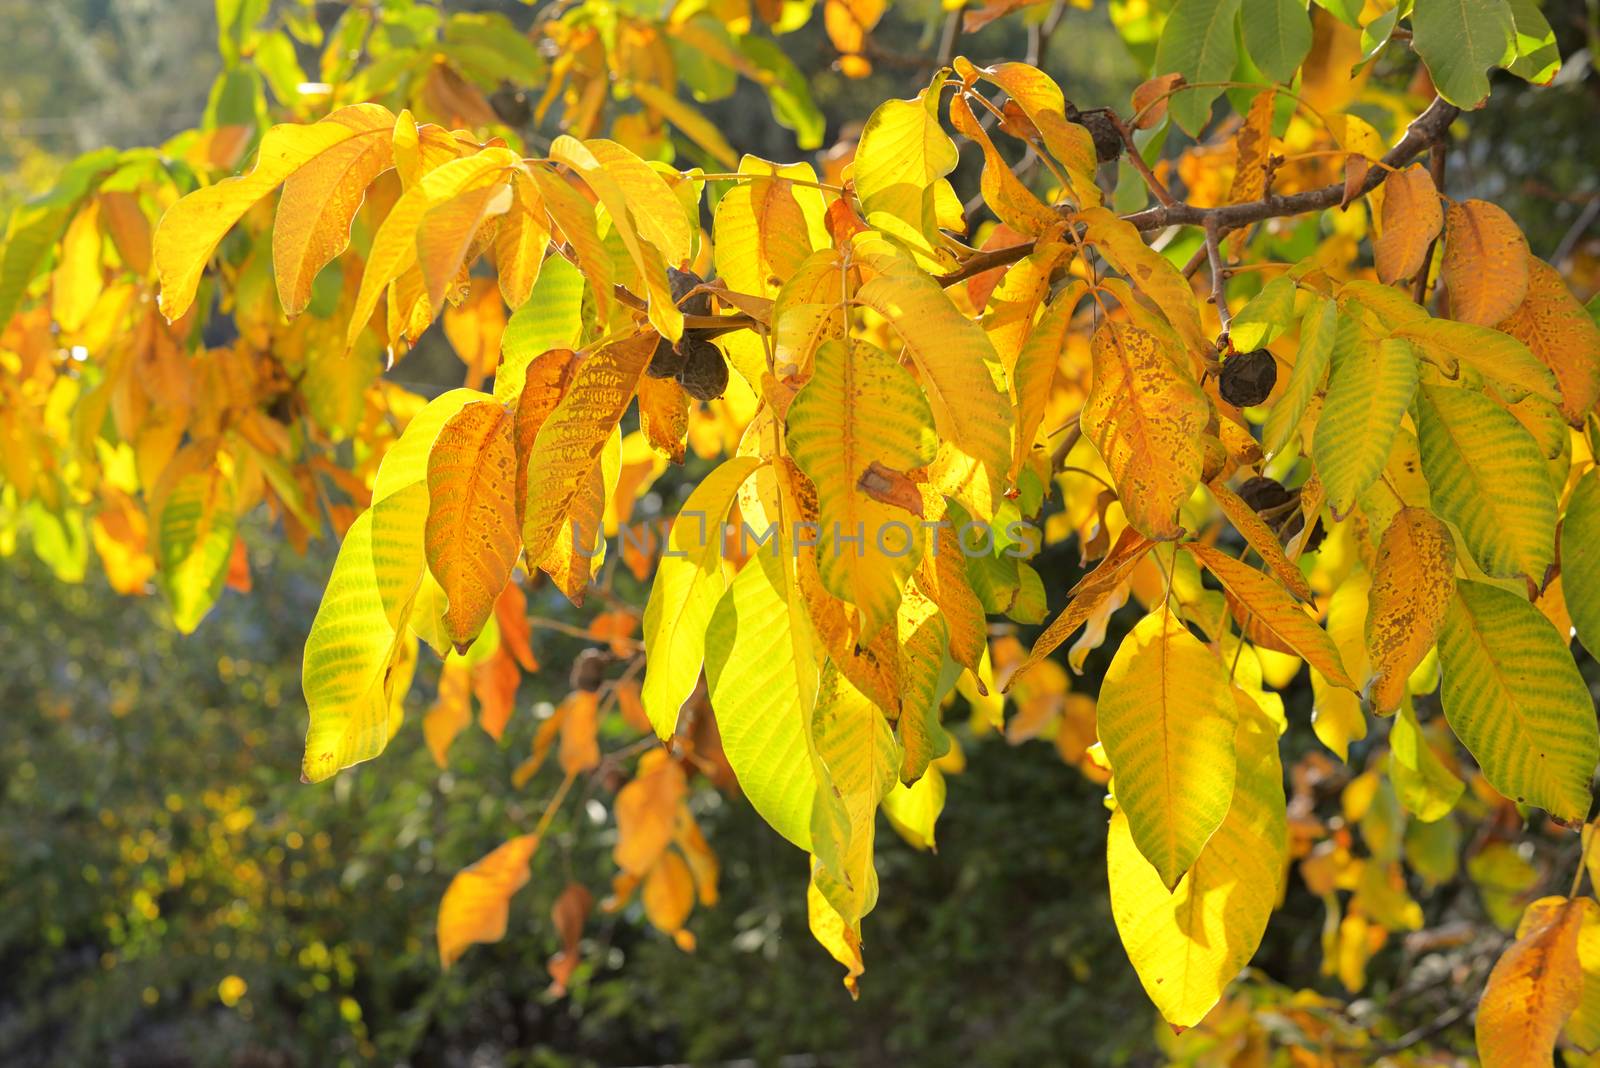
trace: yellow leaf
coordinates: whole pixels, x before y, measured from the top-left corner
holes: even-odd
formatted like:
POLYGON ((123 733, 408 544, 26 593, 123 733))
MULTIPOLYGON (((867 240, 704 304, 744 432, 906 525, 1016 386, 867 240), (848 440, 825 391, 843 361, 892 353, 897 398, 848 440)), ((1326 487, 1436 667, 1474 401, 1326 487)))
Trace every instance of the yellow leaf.
POLYGON ((1367 696, 1379 714, 1391 714, 1405 699, 1407 679, 1436 642, 1454 591, 1455 546, 1448 528, 1425 509, 1408 507, 1398 512, 1388 525, 1379 544, 1370 597, 1365 643, 1373 673, 1367 696))
POLYGON ((1530 904, 1519 928, 1517 941, 1496 962, 1479 1001, 1475 1031, 1477 1049, 1483 1068, 1529 1068, 1552 1061, 1555 1043, 1564 1022, 1580 1004, 1583 980, 1578 947, 1581 925, 1594 908, 1593 900, 1546 897, 1530 904))
POLYGON ((752 179, 735 183, 717 202, 713 231, 713 245, 718 273, 732 290, 773 298, 814 250, 828 243, 823 223, 825 208, 822 191, 800 183, 816 183, 817 175, 809 164, 779 165, 746 154, 739 162, 739 174, 778 176, 796 181, 752 179))
POLYGON ((669 756, 664 750, 651 750, 641 757, 635 777, 618 792, 614 810, 617 822, 617 840, 613 850, 613 860, 624 873, 641 878, 659 862, 673 840, 680 808, 687 796, 688 787, 683 765, 669 756))
MULTIPOLYGON (((361 514, 347 532, 306 643, 301 684, 310 713, 302 772, 307 781, 322 781, 347 766, 375 757, 384 749, 398 724, 392 717, 399 676, 394 669, 405 649, 404 635, 416 591, 418 554, 374 538, 374 520, 382 514, 376 506, 361 514), (381 591, 386 588, 409 588, 392 625, 381 591)), ((412 484, 387 499, 395 512, 425 513, 428 493, 422 484, 412 484)))
POLYGON ((1467 200, 1450 206, 1446 214, 1445 249, 1439 274, 1448 291, 1451 315, 1456 320, 1491 327, 1511 315, 1523 302, 1529 286, 1529 250, 1527 241, 1517 224, 1499 207, 1483 200, 1467 200))
POLYGON ((465 271, 482 248, 480 235, 486 222, 509 211, 514 200, 509 181, 495 181, 490 184, 469 188, 435 203, 428 208, 416 233, 416 253, 428 300, 429 320, 438 316, 448 295, 452 300, 470 283, 465 271))
POLYGON ((913 377, 883 351, 865 342, 827 341, 816 350, 813 377, 795 397, 789 409, 787 435, 790 454, 815 486, 818 496, 817 564, 824 587, 837 597, 857 607, 863 641, 875 635, 893 619, 903 585, 918 561, 922 540, 921 516, 872 497, 862 483, 874 463, 903 474, 927 465, 938 451, 932 414, 913 377))
POLYGON ((536 835, 517 835, 453 877, 441 901, 437 924, 437 941, 442 966, 447 969, 474 943, 496 943, 506 934, 510 899, 530 878, 530 859, 540 843, 536 835))
POLYGON ((701 481, 675 518, 650 592, 643 621, 643 637, 648 655, 641 697, 658 737, 670 740, 675 730, 681 707, 694 688, 705 657, 705 630, 726 586, 723 569, 721 531, 738 488, 761 462, 757 457, 746 456, 729 459, 701 481))
POLYGON ((1043 660, 1074 632, 1092 617, 1120 586, 1154 544, 1131 526, 1125 529, 1112 549, 1090 574, 1084 577, 1073 590, 1070 602, 1036 640, 1028 655, 1011 674, 1006 683, 1007 691, 1026 672, 1043 660))
POLYGON ((541 196, 527 172, 513 172, 512 177, 513 203, 507 214, 501 218, 493 240, 492 253, 499 288, 506 305, 514 310, 519 308, 528 300, 539 278, 550 237, 550 225, 541 196))
POLYGON ((651 447, 673 463, 681 465, 684 461, 689 418, 689 397, 675 380, 646 376, 640 379, 638 389, 640 427, 651 447))
POLYGON ((533 180, 560 235, 572 249, 583 278, 589 283, 596 321, 607 324, 610 320, 613 303, 613 284, 615 269, 605 244, 599 235, 596 206, 567 180, 550 170, 535 167, 531 172, 533 180))
POLYGON ((1500 324, 1500 329, 1523 342, 1554 374, 1559 385, 1561 411, 1571 425, 1579 427, 1600 401, 1600 328, 1574 297, 1555 268, 1530 255, 1527 262, 1529 280, 1527 296, 1516 310, 1500 324))
POLYGON ((1545 809, 1564 822, 1584 819, 1590 805, 1590 784, 1600 753, 1593 702, 1563 638, 1534 606, 1514 593, 1483 583, 1459 580, 1439 641, 1442 707, 1452 730, 1477 760, 1488 783, 1508 798, 1545 809))
POLYGON ((665 270, 668 265, 679 266, 687 257, 689 245, 686 220, 680 203, 661 177, 619 145, 597 140, 594 147, 563 134, 550 147, 551 158, 568 166, 588 186, 608 213, 616 233, 631 257, 648 293, 648 318, 663 337, 675 342, 683 335, 683 317, 674 300, 665 270), (648 242, 651 235, 668 244, 666 248, 648 242), (671 229, 671 213, 677 214, 677 229, 671 229), (629 167, 621 161, 629 160, 637 166, 629 167), (649 226, 639 225, 642 218, 649 226))
POLYGON ((1271 136, 1276 95, 1274 90, 1270 88, 1254 95, 1244 121, 1234 137, 1236 163, 1235 172, 1228 196, 1228 203, 1237 204, 1260 199, 1265 191, 1267 173, 1266 166, 1271 153, 1271 136))
POLYGON ((819 768, 824 769, 817 786, 816 803, 811 822, 811 837, 823 870, 814 875, 818 886, 846 922, 857 923, 875 904, 878 888, 873 856, 877 808, 897 782, 902 754, 886 719, 877 705, 855 688, 830 660, 824 667, 818 685, 816 706, 810 726, 819 768))
POLYGON ((568 519, 569 508, 588 478, 633 397, 638 383, 656 347, 657 337, 652 331, 612 343, 587 357, 578 366, 558 406, 542 421, 527 457, 525 506, 522 516, 522 541, 528 559, 542 561, 568 519))
POLYGON ((1269 567, 1283 585, 1303 601, 1314 601, 1314 593, 1297 565, 1288 558, 1276 534, 1261 516, 1223 482, 1213 480, 1206 485, 1228 520, 1269 567))
POLYGON ((423 725, 425 743, 437 766, 441 769, 448 767, 448 752, 456 736, 471 723, 470 694, 471 670, 459 656, 449 656, 441 668, 436 702, 424 716, 423 725))
POLYGON ((790 597, 784 570, 789 559, 789 543, 782 535, 774 547, 756 551, 717 603, 705 632, 705 668, 708 692, 724 751, 744 794, 765 821, 797 847, 811 850, 810 824, 817 786, 807 729, 817 694, 818 656, 798 595, 790 597))
POLYGON ((1193 356, 1213 353, 1214 345, 1201 326, 1198 304, 1190 282, 1171 261, 1148 246, 1134 227, 1104 208, 1095 207, 1079 212, 1077 217, 1086 224, 1085 235, 1138 290, 1154 302, 1193 356))
POLYGON ((912 784, 897 783, 883 802, 883 811, 893 827, 915 849, 926 851, 936 850, 935 827, 945 803, 947 789, 943 773, 937 765, 932 765, 912 784))
POLYGON ((821 864, 812 859, 812 878, 807 890, 808 926, 813 935, 835 960, 847 969, 842 981, 853 997, 859 997, 858 979, 864 972, 859 921, 846 922, 817 885, 817 874, 822 871, 821 864))
POLYGON ((938 120, 940 91, 926 88, 913 100, 887 100, 873 112, 861 133, 853 167, 854 186, 868 223, 905 246, 930 266, 939 262, 938 254, 946 242, 940 231, 940 196, 952 196, 946 176, 954 170, 958 161, 957 148, 938 120))
POLYGON ((1225 665, 1187 630, 1166 603, 1139 622, 1123 641, 1105 675, 1098 703, 1098 733, 1114 774, 1119 807, 1126 815, 1131 839, 1167 889, 1174 888, 1226 816, 1234 790, 1236 765, 1234 738, 1239 714, 1225 665))
POLYGON ((1521 577, 1541 587, 1555 552, 1557 503, 1539 446, 1516 418, 1488 397, 1476 391, 1424 384, 1420 390, 1417 407, 1422 469, 1430 488, 1432 510, 1458 528, 1467 547, 1487 575, 1504 578, 1521 577))
MULTIPOLYGON (((999 86, 1023 112, 1038 132, 1048 152, 1066 168, 1073 198, 1081 208, 1100 204, 1100 193, 1094 179, 1099 163, 1092 137, 1084 126, 1066 119, 1066 101, 1056 82, 1038 68, 1022 63, 1008 62, 985 68, 975 68, 979 75, 999 86)), ((958 58, 957 67, 966 62, 958 58)))
POLYGON ((691 105, 646 80, 639 80, 630 84, 633 95, 647 108, 659 113, 722 166, 733 167, 739 157, 716 124, 691 105))
POLYGON ((1111 818, 1107 856, 1112 912, 1124 946, 1145 990, 1169 1024, 1176 1028, 1192 1027, 1205 1017, 1256 950, 1277 900, 1288 852, 1287 824, 1276 728, 1251 700, 1234 690, 1239 716, 1237 727, 1237 774, 1226 816, 1172 892, 1135 845, 1127 812, 1120 805, 1111 818))
POLYGON ((458 651, 464 652, 483 627, 516 562, 519 546, 514 497, 516 464, 510 410, 496 401, 479 401, 461 408, 441 429, 428 458, 429 511, 424 537, 429 568, 449 598, 445 619, 447 634, 458 651))
POLYGON ((1374 253, 1378 277, 1385 285, 1411 278, 1426 267, 1424 259, 1444 224, 1444 213, 1435 183, 1425 166, 1415 165, 1390 173, 1382 185, 1383 195, 1380 232, 1374 240, 1374 253))
POLYGON ((1332 640, 1311 615, 1268 576, 1212 547, 1190 542, 1182 545, 1220 580, 1226 590, 1248 610, 1252 618, 1335 684, 1351 689, 1355 687, 1332 640))
MULTIPOLYGON (((489 148, 464 158, 448 161, 426 173, 391 206, 373 239, 347 330, 346 347, 352 348, 390 284, 419 264, 419 234, 433 209, 473 190, 497 187, 508 190, 505 173, 519 162, 515 154, 505 148, 489 148)), ((437 251, 434 266, 443 284, 454 278, 459 265, 449 266, 436 261, 445 254, 437 251)), ((459 220, 447 229, 459 235, 459 220)), ((502 212, 510 205, 500 205, 502 212)))
POLYGON ((340 110, 312 125, 283 124, 272 127, 263 137, 255 166, 248 175, 228 179, 190 194, 168 209, 158 225, 153 244, 153 255, 161 283, 161 310, 170 321, 181 317, 191 305, 204 269, 221 238, 254 204, 297 171, 351 141, 368 144, 393 134, 394 116, 378 104, 357 104, 340 110))
POLYGON ((1091 343, 1094 371, 1093 385, 1080 417, 1080 427, 1108 466, 1130 524, 1154 540, 1172 540, 1182 535, 1178 512, 1199 482, 1204 460, 1200 439, 1211 412, 1206 396, 1178 363, 1162 352, 1157 336, 1131 324, 1107 321, 1094 334, 1091 343))
MULTIPOLYGON (((903 260, 873 256, 873 264, 885 272, 861 285, 856 299, 887 319, 913 359, 941 440, 982 465, 991 485, 999 483, 1009 468, 1012 454, 1012 421, 1004 372, 989 340, 977 323, 963 316, 935 281, 903 260)), ((990 512, 971 500, 976 518, 987 519, 990 512)))
POLYGON ((1417 361, 1409 342, 1392 337, 1373 343, 1350 317, 1341 317, 1326 397, 1313 435, 1312 458, 1335 519, 1340 521, 1351 511, 1360 495, 1378 478, 1386 463, 1403 416, 1415 392, 1419 376, 1417 361))
MULTIPOLYGON (((1566 1039, 1581 1049, 1589 1051, 1600 1049, 1600 909, 1585 906, 1577 946, 1577 953, 1582 973, 1582 991, 1579 1005, 1565 1025, 1564 1034, 1566 1039)), ((1593 833, 1592 824, 1584 826, 1585 837, 1593 833)))
POLYGON ((357 133, 316 156, 286 178, 272 233, 273 274, 284 313, 292 317, 302 312, 310 301, 313 283, 319 271, 348 247, 351 224, 364 199, 367 188, 378 175, 394 165, 393 130, 394 120, 386 110, 367 104, 367 110, 343 109, 328 120, 342 116, 357 133))
POLYGON ((80 329, 93 312, 104 288, 101 262, 103 240, 100 221, 102 200, 93 199, 86 202, 73 217, 61 239, 58 261, 51 280, 51 313, 63 332, 71 333, 80 329))
POLYGON ((666 852, 645 877, 641 897, 646 916, 657 929, 668 935, 680 931, 692 911, 695 898, 695 888, 692 874, 682 855, 674 851, 666 852))
POLYGON ((971 107, 961 94, 952 97, 950 108, 951 122, 957 131, 980 146, 985 160, 979 186, 985 203, 1003 223, 1022 235, 1036 236, 1061 222, 1060 217, 1043 203, 1021 182, 972 112, 971 107))

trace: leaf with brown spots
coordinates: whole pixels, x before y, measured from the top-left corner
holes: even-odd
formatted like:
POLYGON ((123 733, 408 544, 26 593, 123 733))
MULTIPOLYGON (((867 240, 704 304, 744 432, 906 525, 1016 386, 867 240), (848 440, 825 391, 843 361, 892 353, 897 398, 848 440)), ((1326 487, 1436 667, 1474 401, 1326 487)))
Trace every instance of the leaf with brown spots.
POLYGON ((493 401, 478 401, 464 407, 442 426, 428 460, 429 513, 425 529, 425 550, 430 569, 450 601, 444 616, 447 635, 458 650, 465 650, 482 629, 510 575, 518 554, 515 491, 516 456, 512 438, 512 414, 505 406, 493 401))
POLYGON ((1488 327, 1502 321, 1522 304, 1529 287, 1529 244, 1518 226, 1503 209, 1485 201, 1471 199, 1451 206, 1446 214, 1445 248, 1440 275, 1448 290, 1452 317, 1458 320, 1488 327))
POLYGON ((1394 516, 1380 541, 1370 594, 1365 643, 1373 672, 1367 695, 1377 713, 1392 714, 1405 698, 1407 679, 1437 641, 1454 592, 1455 545, 1447 526, 1424 508, 1406 507, 1394 516))
POLYGON ((1177 514, 1200 480, 1204 456, 1199 439, 1211 411, 1205 395, 1183 368, 1162 351, 1156 335, 1128 323, 1106 322, 1092 335, 1093 385, 1080 417, 1080 425, 1107 465, 1130 523, 1153 540, 1174 540, 1183 533, 1177 514))

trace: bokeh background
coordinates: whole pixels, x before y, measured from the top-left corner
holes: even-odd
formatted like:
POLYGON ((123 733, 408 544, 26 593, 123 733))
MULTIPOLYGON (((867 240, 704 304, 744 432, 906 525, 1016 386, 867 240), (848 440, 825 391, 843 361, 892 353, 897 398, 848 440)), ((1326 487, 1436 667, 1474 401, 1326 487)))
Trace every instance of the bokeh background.
MULTIPOLYGON (((63 584, 24 547, 0 562, 0 1065, 651 1065, 675 1063, 1006 1065, 1164 1063, 1164 1039, 1119 946, 1105 899, 1103 792, 1043 743, 958 732, 968 769, 952 776, 936 854, 881 835, 882 898, 865 929, 869 968, 857 1003, 806 929, 802 858, 735 798, 700 790, 695 812, 723 863, 720 903, 694 914, 695 953, 684 953, 631 909, 592 918, 571 992, 553 994, 544 963, 559 944, 548 913, 570 879, 604 890, 614 825, 602 797, 566 804, 512 909, 509 935, 441 973, 432 936, 437 903, 452 874, 535 820, 555 781, 545 775, 519 790, 510 784, 538 718, 519 713, 498 746, 480 731, 464 732, 440 772, 415 727, 434 687, 429 668, 410 699, 409 722, 382 758, 315 787, 297 781, 304 717, 298 658, 336 547, 321 541, 299 556, 268 529, 248 529, 252 592, 229 592, 192 637, 179 638, 152 600, 116 597, 93 566, 82 584, 63 584)), ((197 122, 218 67, 211 0, 0 0, 0 209, 47 185, 64 160, 95 146, 152 144, 197 122)), ((1538 91, 1504 78, 1451 161, 1452 193, 1495 198, 1523 223, 1536 254, 1563 260, 1582 298, 1594 291, 1600 160, 1595 85, 1582 0, 1546 4, 1568 62, 1556 87, 1538 91)), ((1138 69, 1100 4, 1070 11, 1043 64, 1080 106, 1125 103, 1138 69)), ((830 70, 831 54, 815 25, 784 40, 828 120, 827 144, 885 97, 911 95, 915 76, 882 61, 872 77, 853 82, 830 70)), ((1255 965, 1286 989, 1316 986, 1321 905, 1294 882, 1255 965)), ((707 106, 734 145, 777 160, 799 155, 762 102, 735 98, 707 106)), ((931 48, 943 18, 934 3, 898 4, 878 36, 885 47, 911 58, 931 48)), ((539 631, 536 651, 549 670, 523 682, 520 706, 560 700, 579 640, 539 631)), ((460 378, 441 345, 426 344, 394 373, 429 396, 460 378)), ((1052 547, 1038 563, 1055 608, 1077 574, 1075 546, 1052 547)), ((1008 19, 983 32, 983 55, 1022 55, 1023 29, 1008 19)), ((1290 754, 1309 748, 1309 693, 1292 692, 1290 754)), ((1401 967, 1399 944, 1372 965, 1375 991, 1401 967)), ((572 618, 549 591, 545 614, 572 618)), ((504 2, 506 14, 527 21, 526 5, 504 2)), ((614 750, 636 735, 602 738, 614 750)))

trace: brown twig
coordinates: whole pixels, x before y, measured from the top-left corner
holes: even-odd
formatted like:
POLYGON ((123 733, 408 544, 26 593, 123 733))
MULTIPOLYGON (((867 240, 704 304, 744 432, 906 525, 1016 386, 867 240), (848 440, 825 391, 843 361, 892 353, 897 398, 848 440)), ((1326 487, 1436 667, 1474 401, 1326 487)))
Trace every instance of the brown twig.
POLYGON ((1215 221, 1207 220, 1205 224, 1205 249, 1210 264, 1212 293, 1210 299, 1216 308, 1220 323, 1219 345, 1226 347, 1230 328, 1231 318, 1225 295, 1225 273, 1219 246, 1218 231, 1215 221))
POLYGON ((1126 157, 1160 204, 1169 207, 1175 206, 1179 203, 1146 163, 1139 151, 1129 127, 1110 109, 1104 109, 1102 113, 1106 115, 1124 144, 1126 151, 1126 157))

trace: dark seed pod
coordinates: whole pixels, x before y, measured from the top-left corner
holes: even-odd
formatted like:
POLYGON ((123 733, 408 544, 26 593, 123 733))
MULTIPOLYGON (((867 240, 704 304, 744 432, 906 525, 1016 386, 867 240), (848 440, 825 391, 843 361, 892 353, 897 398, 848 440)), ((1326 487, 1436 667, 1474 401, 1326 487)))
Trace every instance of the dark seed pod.
POLYGON ((578 655, 571 670, 570 683, 573 689, 588 692, 596 692, 604 681, 604 670, 610 655, 600 650, 594 649, 585 649, 578 655))
POLYGON ((1238 489, 1238 495, 1254 511, 1260 513, 1280 508, 1293 500, 1295 495, 1275 479, 1263 476, 1257 476, 1245 481, 1238 489))
POLYGON ((721 351, 709 342, 702 339, 686 336, 679 346, 686 352, 686 361, 676 380, 690 396, 704 402, 721 396, 727 387, 729 375, 727 365, 721 351))
POLYGON ((681 372, 685 363, 685 354, 666 338, 661 337, 645 372, 652 378, 674 378, 681 372))
POLYGON ((692 271, 683 271, 669 267, 668 272, 669 285, 674 300, 685 315, 708 315, 712 313, 710 293, 701 292, 690 297, 686 296, 705 281, 692 271))
POLYGON ((1277 377, 1276 362, 1268 350, 1259 349, 1229 356, 1223 363, 1219 379, 1219 391, 1223 399, 1232 405, 1243 408, 1261 404, 1269 397, 1277 377))
POLYGON ((1089 132, 1094 143, 1098 160, 1103 163, 1116 161, 1121 158, 1125 145, 1109 115, 1103 110, 1080 112, 1068 102, 1065 115, 1068 119, 1085 127, 1089 132))

